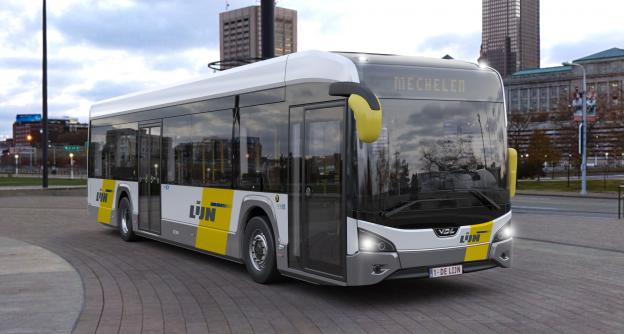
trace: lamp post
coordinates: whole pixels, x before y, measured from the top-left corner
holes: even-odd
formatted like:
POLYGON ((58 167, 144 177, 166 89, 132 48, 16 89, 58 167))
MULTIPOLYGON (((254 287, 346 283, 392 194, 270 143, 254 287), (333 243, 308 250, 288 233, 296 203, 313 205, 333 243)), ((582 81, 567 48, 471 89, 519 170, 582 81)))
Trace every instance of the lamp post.
POLYGON ((569 153, 568 155, 567 172, 567 186, 569 189, 570 185, 570 170, 571 160, 572 154, 569 153))
POLYGON ((69 153, 70 161, 70 178, 73 179, 74 177, 74 172, 73 168, 74 164, 74 158, 73 160, 74 155, 73 153, 69 153))
POLYGON ((607 152, 606 151, 605 156, 606 162, 604 175, 603 182, 603 190, 606 190, 606 184, 608 171, 609 165, 609 159, 608 161, 609 153, 607 152))
POLYGON ((581 68, 583 76, 582 83, 583 88, 582 97, 582 121, 583 127, 582 131, 581 152, 582 157, 581 168, 581 188, 580 195, 587 195, 587 159, 586 155, 587 137, 587 118, 586 95, 586 71, 583 65, 575 63, 569 62, 565 62, 561 65, 568 66, 577 66, 581 68))
POLYGON ((42 158, 42 188, 48 188, 48 145, 47 147, 48 139, 48 95, 47 64, 47 17, 46 0, 43 0, 42 15, 42 105, 41 134, 42 158))
POLYGON ((19 173, 19 155, 17 154, 14 155, 15 161, 15 174, 18 175, 19 173))

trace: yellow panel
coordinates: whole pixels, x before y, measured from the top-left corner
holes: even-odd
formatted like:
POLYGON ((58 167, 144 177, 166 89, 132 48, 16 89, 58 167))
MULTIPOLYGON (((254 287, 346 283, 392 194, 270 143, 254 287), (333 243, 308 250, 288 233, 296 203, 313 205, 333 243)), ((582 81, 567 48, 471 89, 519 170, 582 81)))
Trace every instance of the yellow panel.
POLYGON ((203 188, 202 193, 202 201, 199 209, 200 213, 199 225, 197 230, 196 243, 196 248, 224 255, 226 251, 227 239, 230 224, 233 196, 235 191, 226 189, 207 188, 203 188))
POLYGON ((98 193, 97 196, 99 204, 98 215, 98 222, 108 224, 110 224, 113 203, 115 199, 115 181, 106 179, 102 183, 102 187, 98 193))
POLYGON ((509 182, 508 186, 510 197, 514 198, 516 191, 517 169, 517 151, 512 148, 508 148, 508 182, 509 182))
POLYGON ((488 256, 489 246, 493 222, 487 222, 482 224, 472 225, 470 229, 470 237, 466 250, 464 262, 485 260, 488 256), (486 244, 478 245, 476 244, 485 243, 486 244))

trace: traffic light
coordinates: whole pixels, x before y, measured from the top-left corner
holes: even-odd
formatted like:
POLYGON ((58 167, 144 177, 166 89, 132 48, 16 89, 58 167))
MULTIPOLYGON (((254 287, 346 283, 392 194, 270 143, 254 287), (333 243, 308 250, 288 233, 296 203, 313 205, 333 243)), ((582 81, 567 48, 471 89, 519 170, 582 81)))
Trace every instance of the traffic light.
POLYGON ((28 142, 31 142, 33 137, 32 136, 31 134, 28 134, 26 138, 28 142))

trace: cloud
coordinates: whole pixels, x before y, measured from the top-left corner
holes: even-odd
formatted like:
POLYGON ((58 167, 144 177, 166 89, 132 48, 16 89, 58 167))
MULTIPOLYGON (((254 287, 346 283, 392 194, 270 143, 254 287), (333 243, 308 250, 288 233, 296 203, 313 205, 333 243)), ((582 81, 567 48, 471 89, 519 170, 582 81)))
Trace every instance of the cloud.
MULTIPOLYGON (((89 106, 97 100, 180 81, 208 72, 207 63, 219 59, 218 14, 225 9, 226 0, 56 0, 48 2, 49 101, 51 114, 74 116, 87 122, 89 106)), ((278 0, 278 6, 298 10, 298 50, 308 49, 358 51, 439 57, 448 54, 458 59, 474 61, 478 58, 481 34, 481 2, 460 0, 433 1, 321 0, 312 1, 294 0, 278 0)), ((0 4, 0 135, 10 135, 15 112, 39 112, 41 101, 41 1, 3 0, 0 4)), ((542 65, 555 65, 613 47, 623 47, 621 37, 624 33, 621 17, 624 3, 608 0, 594 0, 591 8, 609 8, 591 13, 591 21, 600 24, 587 25, 588 29, 581 29, 577 19, 579 8, 586 8, 586 0, 568 0, 565 7, 557 1, 541 1, 542 65)), ((229 0, 230 10, 259 4, 258 0, 229 0)))
POLYGON ((615 47, 624 48, 623 40, 620 34, 603 33, 601 34, 593 34, 585 37, 574 42, 563 43, 543 48, 542 53, 542 67, 553 66, 558 66, 564 61, 571 61, 596 53, 615 47))
POLYGON ((50 23, 66 37, 69 43, 84 43, 98 47, 120 49, 145 53, 180 50, 201 45, 209 47, 218 47, 218 41, 215 37, 218 33, 218 18, 216 9, 211 1, 199 0, 184 1, 184 3, 173 1, 141 1, 132 6, 124 8, 104 7, 92 2, 82 3, 75 6, 61 15, 52 19, 50 23))
POLYGON ((142 90, 144 88, 144 84, 139 82, 133 82, 119 83, 108 81, 98 81, 90 88, 79 91, 78 95, 88 100, 97 101, 106 99, 142 90))

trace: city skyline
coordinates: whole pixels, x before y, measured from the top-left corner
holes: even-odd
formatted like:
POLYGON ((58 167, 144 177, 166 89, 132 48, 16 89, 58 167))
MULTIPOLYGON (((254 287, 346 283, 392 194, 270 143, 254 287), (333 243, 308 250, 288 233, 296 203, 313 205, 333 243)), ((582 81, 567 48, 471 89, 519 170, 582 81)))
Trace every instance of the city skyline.
MULTIPOLYGON (((50 117, 71 116, 86 122, 90 105, 95 101, 179 81, 210 72, 206 64, 219 58, 218 13, 225 9, 225 1, 192 1, 174 5, 164 1, 138 2, 123 0, 98 1, 94 3, 72 1, 53 1, 48 4, 49 82, 50 117)), ((362 51, 438 57, 449 54, 455 58, 476 62, 481 40, 481 1, 453 1, 422 3, 404 2, 382 7, 376 2, 339 2, 322 1, 311 3, 283 0, 278 6, 298 10, 298 49, 362 51), (439 16, 426 13, 445 13, 442 21, 439 16)), ((41 10, 39 2, 8 1, 0 5, 0 55, 0 136, 10 136, 12 123, 17 113, 40 113, 41 93, 40 81, 41 61, 41 10)), ((541 3, 542 66, 558 65, 561 61, 574 59, 612 47, 622 47, 620 37, 624 30, 616 14, 622 4, 596 0, 593 5, 611 8, 601 18, 600 27, 592 26, 593 31, 578 31, 576 21, 572 19, 584 5, 582 1, 573 1, 563 7, 547 2, 541 3)), ((251 1, 231 1, 230 10, 256 4, 251 1)))

